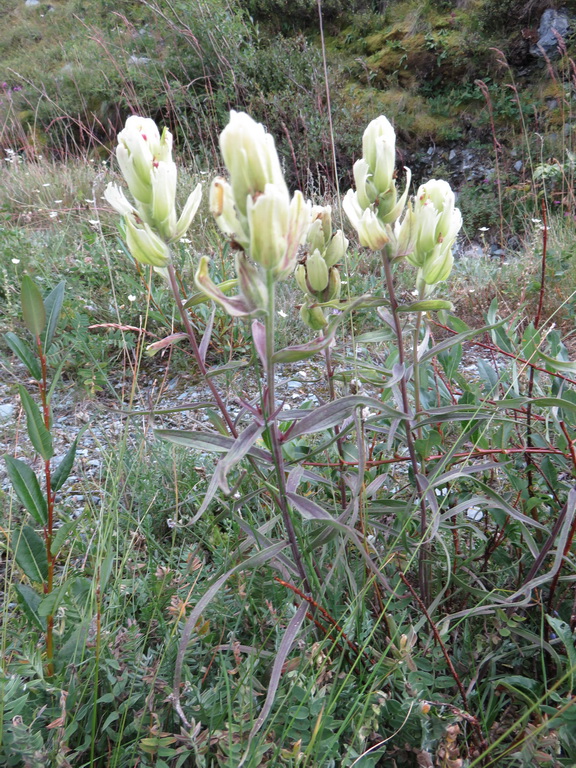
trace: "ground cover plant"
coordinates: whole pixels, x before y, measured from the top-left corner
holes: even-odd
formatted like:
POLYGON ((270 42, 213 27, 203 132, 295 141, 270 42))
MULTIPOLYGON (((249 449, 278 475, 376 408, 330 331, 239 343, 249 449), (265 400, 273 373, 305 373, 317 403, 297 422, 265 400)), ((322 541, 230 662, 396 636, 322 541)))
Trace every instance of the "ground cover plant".
MULTIPOLYGON (((218 109, 204 116, 220 137, 179 111, 177 122, 132 116, 114 143, 111 161, 71 155, 77 136, 71 131, 65 166, 35 152, 6 152, 1 201, 2 437, 0 763, 17 766, 572 766, 576 760, 574 691, 576 608, 574 587, 576 377, 573 340, 573 162, 569 133, 541 142, 527 130, 520 141, 526 172, 464 189, 457 202, 448 182, 404 169, 394 150, 411 139, 395 112, 400 141, 384 115, 314 149, 278 111, 266 129, 246 113, 213 93, 218 109), (354 143, 357 163, 311 180, 309 154, 340 160, 354 143), (520 248, 489 255, 493 232, 517 235, 520 248), (185 164, 174 159, 167 122, 186 148, 202 149, 185 164), (453 256, 463 226, 482 253, 453 256), (354 179, 346 195, 320 195, 338 179, 354 179), (209 155, 221 174, 199 172, 209 155)), ((485 100, 491 152, 502 161, 501 125, 518 103, 511 88, 506 97, 487 79, 461 95, 464 104, 485 100)), ((444 68, 454 40, 430 27, 426 9, 410 24, 444 68)), ((572 70, 566 57, 548 70, 568 125, 572 70)), ((392 47, 401 59, 411 30, 404 28, 392 47)), ((294 24, 277 2, 274 24, 294 24)), ((168 97, 160 87, 132 106, 168 97)), ((244 22, 231 12, 227 29, 239 34, 244 22)), ((207 7, 201 6, 194 32, 206 28, 207 7)), ((434 109, 447 109, 442 85, 434 109)), ((382 18, 367 12, 378 33, 382 18)), ((265 7, 251 3, 256 19, 265 7)))
MULTIPOLYGON (((543 318, 549 226, 544 218, 541 285, 534 317, 502 316, 493 301, 484 324, 470 329, 457 315, 450 301, 433 295, 453 272, 452 248, 462 221, 448 183, 431 179, 411 199, 409 170, 401 193, 395 171, 395 131, 383 115, 369 124, 343 207, 362 245, 380 257, 378 291, 354 295, 348 287, 353 270, 348 237, 332 228, 332 211, 287 190, 271 135, 244 113, 233 113, 219 141, 229 178, 217 177, 210 186, 210 209, 234 253, 235 275, 215 284, 207 256, 195 263, 195 287, 187 287, 178 265, 178 242, 185 238, 201 203, 198 185, 176 216, 176 171, 169 132, 145 118, 131 117, 120 136, 116 156, 134 202, 112 183, 104 195, 120 215, 129 253, 168 289, 179 313, 168 335, 148 344, 149 353, 166 354, 188 342, 205 399, 183 408, 208 415, 201 429, 158 428, 153 450, 127 429, 108 460, 101 481, 102 501, 56 530, 49 511, 72 468, 76 442, 42 485, 27 461, 7 457, 14 493, 45 538, 23 520, 16 504, 10 514, 5 588, 19 599, 4 606, 3 747, 6 764, 297 765, 570 765, 573 760, 574 597, 571 567, 575 520, 572 370, 563 338, 543 318), (279 370, 288 365, 307 365, 319 357, 328 387, 322 403, 289 409, 276 393, 279 370), (209 362, 214 328, 226 326, 208 299, 244 324, 231 358, 209 362), (287 307, 301 324, 300 344, 278 345, 276 293, 295 276, 287 307), (487 354, 478 358, 475 378, 461 372, 464 346, 472 340, 487 354), (234 407, 229 404, 229 379, 252 360, 234 407), (25 645, 7 627, 14 621, 27 622, 25 645), (374 314, 370 331, 357 324, 374 314), (150 496, 150 480, 165 489, 150 496), (44 582, 44 599, 32 585, 44 582)), ((45 357, 64 300, 63 285, 45 297, 26 276, 21 299, 24 320, 40 351, 40 368, 23 338, 10 334, 5 341, 40 385, 44 421, 25 386, 21 391, 31 445, 50 466, 50 398, 46 401, 45 357)), ((163 417, 157 407, 133 415, 163 417)))

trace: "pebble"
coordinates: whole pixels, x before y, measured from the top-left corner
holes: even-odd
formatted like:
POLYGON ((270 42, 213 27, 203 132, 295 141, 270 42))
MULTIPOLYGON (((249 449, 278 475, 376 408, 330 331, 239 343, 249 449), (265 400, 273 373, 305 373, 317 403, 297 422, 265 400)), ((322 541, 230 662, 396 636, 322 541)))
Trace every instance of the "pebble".
POLYGON ((6 422, 12 420, 15 412, 15 408, 13 404, 7 403, 0 405, 0 422, 6 422))

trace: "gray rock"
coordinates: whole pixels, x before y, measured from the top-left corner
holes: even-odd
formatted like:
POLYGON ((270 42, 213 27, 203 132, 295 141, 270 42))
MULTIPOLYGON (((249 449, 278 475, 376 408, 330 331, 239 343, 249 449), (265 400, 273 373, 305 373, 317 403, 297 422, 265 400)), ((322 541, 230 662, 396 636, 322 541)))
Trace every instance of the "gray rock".
POLYGON ((552 110, 557 108, 558 106, 558 100, 555 98, 548 98, 547 97, 546 102, 548 109, 552 110))
POLYGON ((25 6, 28 7, 34 7, 39 5, 40 4, 40 0, 26 0, 25 2, 25 6))
POLYGON ((14 405, 8 403, 0 405, 0 422, 6 422, 11 421, 14 415, 15 409, 14 405))
POLYGON ((449 154, 448 158, 449 162, 457 162, 458 156, 457 158, 457 153, 455 149, 452 149, 449 154))
POLYGON ((523 162, 520 160, 518 160, 514 165, 514 169, 515 171, 519 172, 521 171, 523 166, 523 162))
POLYGON ((475 241, 472 241, 467 248, 463 251, 462 256, 465 258, 481 258, 484 254, 484 249, 481 244, 475 241))
POLYGON ((539 38, 536 44, 530 47, 530 52, 533 56, 554 58, 559 55, 558 36, 563 39, 567 38, 573 19, 566 8, 555 10, 550 8, 543 12, 538 30, 539 38))

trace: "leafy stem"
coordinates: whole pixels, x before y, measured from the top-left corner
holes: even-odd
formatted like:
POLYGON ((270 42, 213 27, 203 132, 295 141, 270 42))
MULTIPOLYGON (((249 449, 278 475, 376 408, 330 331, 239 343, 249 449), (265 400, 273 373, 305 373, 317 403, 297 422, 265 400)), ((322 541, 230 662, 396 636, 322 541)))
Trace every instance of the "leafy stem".
MULTIPOLYGON (((429 546, 425 542, 428 526, 426 504, 420 478, 419 468, 410 424, 407 418, 405 422, 406 441, 420 505, 420 533, 422 540, 420 544, 418 557, 419 569, 419 585, 420 593, 423 603, 427 606, 431 604, 430 579, 429 546)), ((398 307, 389 252, 385 248, 382 255, 389 301, 393 318, 399 359, 403 372, 399 382, 403 409, 407 415, 410 409, 407 386, 407 376, 405 368, 405 352, 403 338, 403 332, 398 307)))

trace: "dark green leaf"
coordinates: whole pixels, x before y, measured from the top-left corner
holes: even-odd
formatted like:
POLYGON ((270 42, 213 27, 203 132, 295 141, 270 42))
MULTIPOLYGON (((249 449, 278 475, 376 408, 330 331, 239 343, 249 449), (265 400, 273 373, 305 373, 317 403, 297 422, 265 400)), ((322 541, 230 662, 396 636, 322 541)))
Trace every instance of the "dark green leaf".
POLYGON ((23 317, 24 323, 28 330, 36 337, 40 335, 44 329, 46 322, 46 313, 44 303, 39 289, 32 279, 27 274, 22 278, 21 293, 21 300, 23 317))
POLYGON ((30 439, 34 447, 46 462, 53 456, 52 439, 50 433, 47 429, 42 418, 39 408, 23 386, 19 386, 19 390, 22 404, 27 416, 27 428, 30 439))
POLYGON ((66 454, 52 474, 51 483, 52 491, 55 492, 60 489, 69 476, 72 469, 75 457, 79 435, 78 435, 71 445, 66 454))
POLYGON ((42 492, 37 478, 33 470, 24 462, 18 459, 6 455, 5 459, 8 472, 11 482, 18 498, 29 513, 39 525, 45 525, 48 517, 48 512, 46 500, 42 492))
POLYGON ((38 614, 38 608, 42 600, 42 596, 37 593, 33 588, 25 584, 15 584, 14 587, 18 597, 18 600, 22 607, 28 619, 41 631, 45 631, 46 626, 44 619, 38 614))
POLYGON ((51 346, 60 315, 65 292, 66 282, 62 281, 44 298, 44 305, 46 313, 46 328, 43 341, 43 346, 45 355, 51 346))
POLYGON ((46 581, 48 573, 48 565, 45 544, 38 534, 29 526, 24 526, 21 531, 14 534, 13 546, 14 554, 17 563, 24 573, 32 582, 41 583, 46 581))
POLYGON ((31 376, 38 382, 42 377, 40 362, 26 343, 13 333, 9 332, 3 336, 7 344, 12 351, 26 367, 31 376))

